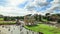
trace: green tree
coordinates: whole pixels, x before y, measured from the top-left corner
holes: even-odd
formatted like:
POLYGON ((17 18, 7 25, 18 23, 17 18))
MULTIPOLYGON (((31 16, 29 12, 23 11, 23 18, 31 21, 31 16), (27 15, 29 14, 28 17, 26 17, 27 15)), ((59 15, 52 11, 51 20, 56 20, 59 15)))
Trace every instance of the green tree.
POLYGON ((51 21, 50 20, 50 13, 46 13, 45 15, 47 20, 51 21))
POLYGON ((49 13, 44 14, 47 16, 48 16, 51 14, 49 13))
POLYGON ((60 19, 59 18, 57 22, 60 23, 60 19))
POLYGON ((43 16, 39 15, 39 21, 42 21, 42 17, 43 16))
POLYGON ((34 17, 37 22, 38 20, 38 14, 35 14, 34 17))
POLYGON ((4 21, 7 21, 8 19, 8 17, 4 17, 4 21))

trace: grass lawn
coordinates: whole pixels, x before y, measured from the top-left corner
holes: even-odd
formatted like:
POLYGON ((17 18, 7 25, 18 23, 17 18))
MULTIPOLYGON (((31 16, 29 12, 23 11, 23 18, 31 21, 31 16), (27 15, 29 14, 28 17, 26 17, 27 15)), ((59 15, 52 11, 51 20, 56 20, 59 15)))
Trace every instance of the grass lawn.
POLYGON ((5 25, 16 24, 16 21, 0 21, 0 25, 5 25))
POLYGON ((39 24, 36 26, 25 26, 25 28, 29 29, 36 32, 41 32, 45 34, 60 34, 60 28, 52 27, 49 26, 45 24, 39 24))
POLYGON ((4 18, 0 18, 0 21, 4 20, 4 18))
POLYGON ((4 21, 4 18, 0 18, 0 25, 5 25, 16 24, 16 21, 4 21))
POLYGON ((46 19, 41 19, 44 21, 49 21, 46 19))

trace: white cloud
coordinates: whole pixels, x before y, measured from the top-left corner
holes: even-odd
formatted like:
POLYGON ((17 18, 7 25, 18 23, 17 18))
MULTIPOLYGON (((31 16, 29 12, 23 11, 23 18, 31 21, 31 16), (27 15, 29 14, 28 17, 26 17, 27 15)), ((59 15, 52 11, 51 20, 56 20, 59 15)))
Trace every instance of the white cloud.
POLYGON ((3 14, 5 16, 22 16, 30 13, 30 11, 26 11, 25 9, 18 8, 17 5, 27 0, 8 0, 8 2, 7 6, 0 6, 0 14, 3 14))
MULTIPOLYGON (((46 0, 35 0, 35 1, 26 6, 27 9, 32 11, 36 9, 34 8, 33 7, 40 7, 41 8, 42 6, 46 6, 46 8, 49 3, 46 2, 46 0), (32 7, 32 8, 31 7, 32 7)), ((43 12, 39 11, 42 14, 44 13, 45 14, 45 13, 55 13, 55 10, 58 9, 60 10, 60 0, 55 0, 51 2, 52 5, 51 6, 51 7, 44 11, 43 12)), ((59 12, 58 12, 59 13, 59 12)))
POLYGON ((37 7, 42 8, 40 7, 46 6, 50 3, 46 2, 48 0, 34 0, 36 1, 32 2, 27 5, 26 5, 25 9, 31 10, 30 9, 34 10, 36 9, 32 7, 37 7))
POLYGON ((9 5, 16 6, 21 3, 27 0, 8 0, 9 4, 9 5))
POLYGON ((32 0, 29 0, 29 3, 26 5, 24 9, 18 8, 17 5, 19 5, 21 3, 25 1, 28 1, 26 0, 7 0, 8 2, 9 3, 5 6, 0 6, 0 13, 7 16, 22 16, 28 14, 33 14, 38 13, 39 15, 39 13, 44 15, 44 14, 48 12, 52 12, 56 9, 59 8, 60 9, 59 3, 60 5, 60 0, 53 0, 55 1, 51 2, 52 6, 53 7, 51 7, 45 11, 43 12, 36 12, 35 7, 34 9, 34 5, 36 7, 40 7, 48 5, 49 3, 46 2, 46 0, 35 0, 33 3, 32 0), (28 8, 26 7, 33 7, 33 9, 31 8, 27 10, 31 10, 30 9, 33 11, 29 11, 25 10, 28 8), (40 5, 40 3, 41 3, 41 4, 40 5))
POLYGON ((46 12, 51 13, 55 13, 55 10, 58 9, 60 10, 60 0, 54 0, 52 3, 52 7, 50 7, 50 8, 46 10, 46 12))
POLYGON ((28 14, 30 14, 30 11, 26 11, 25 9, 22 9, 14 7, 1 7, 0 9, 0 13, 6 16, 22 16, 28 14))
MULTIPOLYGON (((34 13, 36 13, 36 9, 35 7, 39 7, 40 8, 44 6, 46 6, 50 3, 46 2, 46 0, 34 0, 36 1, 29 3, 30 4, 26 5, 25 10, 26 8, 29 12, 30 11, 34 13), (33 12, 33 11, 34 11, 35 12, 33 12)), ((40 14, 38 13, 43 14, 43 12, 39 11, 40 12, 37 12, 38 14, 40 14)), ((44 14, 45 14, 46 13, 44 13, 44 14)))

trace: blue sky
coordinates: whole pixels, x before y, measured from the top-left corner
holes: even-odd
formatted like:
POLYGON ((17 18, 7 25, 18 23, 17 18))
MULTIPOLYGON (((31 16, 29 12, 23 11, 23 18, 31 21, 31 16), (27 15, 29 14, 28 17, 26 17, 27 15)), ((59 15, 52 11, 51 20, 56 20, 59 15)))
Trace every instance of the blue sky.
POLYGON ((54 0, 47 0, 47 2, 52 2, 54 0))
POLYGON ((0 6, 4 6, 8 3, 7 2, 6 0, 0 0, 0 6))
MULTIPOLYGON (((28 3, 29 5, 29 0, 27 0, 18 5, 19 8, 24 8, 28 3)), ((33 2, 34 2, 34 0, 30 0, 33 2)))
POLYGON ((56 8, 54 7, 59 7, 57 4, 58 4, 60 3, 55 4, 53 3, 57 1, 58 2, 60 1, 58 0, 53 1, 55 0, 39 0, 41 1, 37 0, 0 0, 0 13, 4 15, 7 14, 5 15, 17 15, 18 14, 18 16, 21 16, 19 14, 24 15, 28 14, 29 13, 34 11, 35 13, 35 11, 38 12, 43 12, 47 13, 48 9, 50 11, 51 10, 56 12, 54 13, 59 13, 60 12, 60 8, 56 8), (54 6, 56 5, 57 5, 58 6, 54 6), (15 14, 15 13, 16 13, 16 14, 15 14))
MULTIPOLYGON (((25 5, 26 5, 30 2, 28 1, 24 1, 26 2, 22 2, 19 6, 21 8, 25 7, 25 5)), ((54 1, 52 0, 48 0, 45 2, 49 2, 48 6, 49 5, 51 5, 50 2, 54 1)), ((33 0, 32 0, 33 2, 35 1, 33 0)))
POLYGON ((20 8, 24 8, 28 3, 28 1, 25 1, 17 6, 20 8))
MULTIPOLYGON (((50 3, 46 6, 40 7, 34 7, 33 6, 34 10, 38 11, 42 11, 46 10, 46 9, 51 7, 51 3, 50 2, 54 1, 52 0, 47 0, 46 2, 50 3)), ((19 8, 24 8, 28 3, 29 5, 29 1, 26 1, 18 5, 19 8)), ((33 1, 34 3, 34 0, 33 1)))

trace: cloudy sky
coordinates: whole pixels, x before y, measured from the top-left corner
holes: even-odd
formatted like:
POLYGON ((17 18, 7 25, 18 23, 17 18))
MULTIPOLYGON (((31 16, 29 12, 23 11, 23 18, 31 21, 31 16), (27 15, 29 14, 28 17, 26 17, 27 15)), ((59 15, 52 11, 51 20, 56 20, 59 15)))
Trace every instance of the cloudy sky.
POLYGON ((0 0, 0 14, 7 16, 21 16, 29 14, 35 14, 36 13, 44 15, 46 13, 60 13, 60 0, 0 0))

